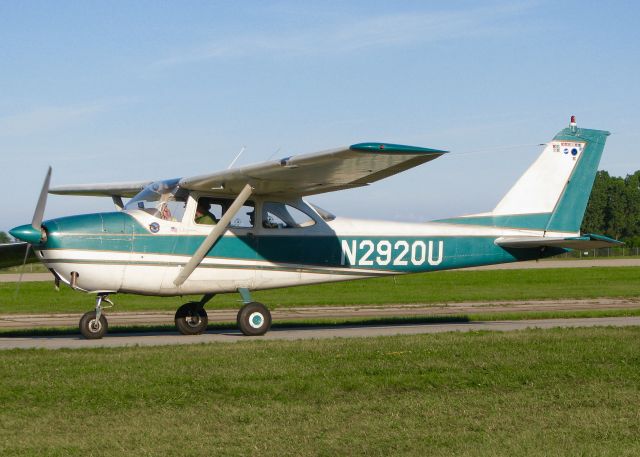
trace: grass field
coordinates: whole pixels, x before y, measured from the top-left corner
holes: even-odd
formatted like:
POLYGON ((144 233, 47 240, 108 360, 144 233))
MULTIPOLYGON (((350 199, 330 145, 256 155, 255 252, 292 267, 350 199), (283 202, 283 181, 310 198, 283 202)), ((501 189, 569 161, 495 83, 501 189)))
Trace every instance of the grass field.
MULTIPOLYGON (((467 271, 454 271, 381 278, 350 282, 298 287, 253 293, 254 300, 260 301, 272 308, 312 305, 336 305, 422 303, 439 303, 473 301, 495 301, 609 297, 640 297, 640 267, 618 267, 612 268, 517 270, 467 271)), ((16 297, 16 283, 0 283, 0 313, 85 312, 93 306, 93 297, 62 286, 60 292, 55 292, 52 283, 23 283, 16 297)), ((164 310, 175 310, 179 305, 196 297, 173 297, 169 298, 149 297, 121 294, 114 297, 119 311, 164 310)), ((208 304, 208 308, 235 308, 241 306, 239 294, 217 296, 208 304)))
POLYGON ((473 333, 294 342, 250 342, 172 347, 45 351, 2 351, 0 360, 0 454, 16 456, 201 455, 436 455, 545 455, 640 455, 640 328, 595 328, 581 329, 534 330, 506 333, 473 333))

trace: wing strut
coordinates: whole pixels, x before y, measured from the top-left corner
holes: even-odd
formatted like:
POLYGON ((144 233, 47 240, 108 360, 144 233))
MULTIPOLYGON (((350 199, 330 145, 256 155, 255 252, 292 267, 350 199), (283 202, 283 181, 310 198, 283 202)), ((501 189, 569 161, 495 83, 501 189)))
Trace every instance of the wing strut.
POLYGON ((242 207, 253 191, 252 187, 247 183, 229 208, 221 218, 219 222, 215 225, 207 237, 202 243, 191 258, 185 265, 174 281, 175 286, 181 286, 199 265, 206 255, 214 245, 227 228, 232 219, 242 207))

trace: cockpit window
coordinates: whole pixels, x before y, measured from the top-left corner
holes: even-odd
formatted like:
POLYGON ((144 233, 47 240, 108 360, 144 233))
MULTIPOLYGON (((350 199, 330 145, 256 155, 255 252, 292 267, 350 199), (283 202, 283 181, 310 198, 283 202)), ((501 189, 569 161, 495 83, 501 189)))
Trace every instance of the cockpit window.
POLYGON ((146 187, 126 204, 125 210, 142 210, 155 217, 164 220, 180 222, 184 215, 188 195, 188 191, 181 189, 178 185, 178 179, 154 182, 146 187))
POLYGON ((299 209, 283 203, 277 202, 265 202, 263 205, 263 217, 262 224, 264 228, 276 229, 297 228, 308 227, 315 224, 313 218, 299 209))
MULTIPOLYGON (((215 225, 227 211, 233 202, 233 199, 209 197, 201 197, 198 200, 194 221, 198 225, 215 225)), ((255 204, 251 201, 247 201, 236 214, 229 224, 230 227, 241 228, 252 228, 254 224, 255 204)))

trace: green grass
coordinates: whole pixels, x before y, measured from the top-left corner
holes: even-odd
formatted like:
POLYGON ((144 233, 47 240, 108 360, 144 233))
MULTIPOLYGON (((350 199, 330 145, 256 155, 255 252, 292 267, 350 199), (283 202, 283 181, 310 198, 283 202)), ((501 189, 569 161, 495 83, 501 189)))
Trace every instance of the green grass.
MULTIPOLYGON (((469 271, 454 271, 381 278, 349 282, 297 287, 257 292, 253 294, 254 300, 263 302, 272 308, 298 306, 421 303, 428 304, 473 301, 546 300, 566 298, 640 297, 640 267, 617 267, 612 268, 516 270, 469 271)), ((93 296, 73 291, 63 286, 59 292, 54 292, 52 283, 22 283, 19 295, 15 295, 16 283, 0 283, 0 313, 84 312, 93 306, 93 296)), ((181 304, 196 297, 149 297, 121 294, 114 297, 120 311, 163 310, 175 310, 181 304)), ((241 306, 239 294, 217 296, 208 304, 207 308, 235 308, 241 306)))
POLYGON ((23 270, 25 274, 34 273, 48 273, 49 271, 41 262, 37 262, 35 263, 31 263, 24 266, 24 271, 21 266, 11 267, 0 269, 0 274, 18 274, 23 270))
POLYGON ((364 455, 467 456, 560 455, 639 456, 640 452, 640 327, 536 330, 505 333, 487 332, 353 339, 315 340, 290 342, 266 341, 168 347, 46 351, 0 351, 0 454, 16 456, 108 456, 112 455, 163 456, 229 455, 304 456, 364 455))

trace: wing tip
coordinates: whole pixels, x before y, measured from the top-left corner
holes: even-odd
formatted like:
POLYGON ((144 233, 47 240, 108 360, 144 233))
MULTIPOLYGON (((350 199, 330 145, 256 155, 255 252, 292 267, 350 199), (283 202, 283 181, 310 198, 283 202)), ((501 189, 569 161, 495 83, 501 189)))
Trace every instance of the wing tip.
POLYGON ((366 142, 364 143, 358 143, 350 146, 349 149, 353 151, 360 152, 394 153, 413 154, 444 154, 450 151, 436 149, 413 146, 388 143, 374 142, 366 142))

